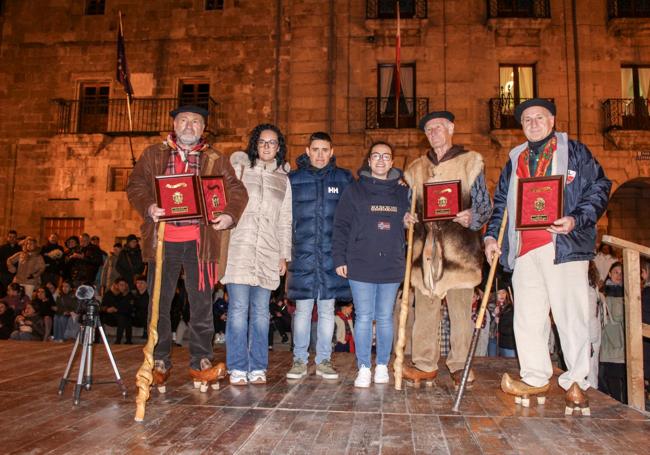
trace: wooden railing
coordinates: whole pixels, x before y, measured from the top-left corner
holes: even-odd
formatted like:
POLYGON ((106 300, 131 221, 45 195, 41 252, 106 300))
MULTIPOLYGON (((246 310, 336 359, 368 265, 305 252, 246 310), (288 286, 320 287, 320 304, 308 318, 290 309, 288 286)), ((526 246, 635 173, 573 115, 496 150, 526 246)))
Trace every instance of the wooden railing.
POLYGON ((627 377, 628 405, 645 412, 643 341, 644 337, 650 338, 650 324, 643 324, 642 320, 640 276, 640 255, 650 257, 650 248, 611 236, 604 235, 602 241, 607 244, 623 250, 624 293, 625 318, 626 362, 627 377))

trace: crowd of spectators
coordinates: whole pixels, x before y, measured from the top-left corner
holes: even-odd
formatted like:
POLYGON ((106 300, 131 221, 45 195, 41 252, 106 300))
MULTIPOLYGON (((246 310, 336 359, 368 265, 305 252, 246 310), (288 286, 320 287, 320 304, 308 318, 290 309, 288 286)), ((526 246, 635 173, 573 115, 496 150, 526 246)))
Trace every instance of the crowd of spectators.
MULTIPOLYGON (((98 237, 85 234, 69 237, 62 246, 56 234, 51 234, 46 244, 39 247, 35 238, 28 236, 20 237, 12 229, 0 249, 0 339, 61 342, 75 339, 79 330, 78 303, 74 293, 79 284, 92 284, 98 291, 98 298, 101 302, 101 319, 103 324, 116 329, 115 343, 133 343, 133 327, 141 327, 141 339, 146 341, 149 298, 146 271, 137 237, 131 233, 124 244, 116 242, 110 253, 102 251, 98 237)), ((590 263, 592 363, 589 379, 593 386, 622 402, 627 402, 626 378, 623 265, 608 246, 601 246, 595 259, 590 263)), ((476 352, 479 356, 516 357, 516 348, 513 327, 514 304, 510 282, 507 276, 501 276, 497 281, 496 291, 490 298, 476 352)), ((280 293, 274 293, 269 303, 269 350, 273 349, 276 331, 281 343, 290 345, 295 305, 280 293)), ((335 352, 355 352, 354 329, 354 305, 350 302, 338 302, 335 309, 336 328, 332 342, 335 352)), ((180 278, 171 310, 172 328, 176 344, 180 346, 190 315, 186 292, 180 278)), ((229 296, 219 284, 213 293, 214 345, 225 343, 229 296)), ((643 323, 650 324, 650 261, 641 260, 641 277, 643 323)), ((644 340, 644 373, 646 388, 650 390, 650 340, 644 340)), ((562 352, 556 334, 552 333, 548 348, 562 366, 562 352)), ((449 336, 449 320, 443 316, 441 323, 441 352, 445 353, 449 336)), ((482 297, 482 288, 476 288, 472 314, 475 319, 482 297)), ((311 323, 316 326, 318 316, 315 311, 311 323)))

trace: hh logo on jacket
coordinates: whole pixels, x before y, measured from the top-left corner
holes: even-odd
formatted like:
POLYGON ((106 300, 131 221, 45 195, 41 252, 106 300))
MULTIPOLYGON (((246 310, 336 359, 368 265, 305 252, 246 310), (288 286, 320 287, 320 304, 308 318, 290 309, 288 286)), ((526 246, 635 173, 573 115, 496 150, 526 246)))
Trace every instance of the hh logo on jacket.
POLYGON ((328 193, 331 194, 337 194, 339 193, 339 189, 338 187, 334 187, 330 186, 329 188, 328 186, 328 193))

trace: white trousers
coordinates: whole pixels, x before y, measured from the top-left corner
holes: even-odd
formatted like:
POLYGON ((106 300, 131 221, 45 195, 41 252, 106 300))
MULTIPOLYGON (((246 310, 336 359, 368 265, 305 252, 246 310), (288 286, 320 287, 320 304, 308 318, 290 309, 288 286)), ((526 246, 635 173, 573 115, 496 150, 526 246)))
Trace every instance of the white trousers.
POLYGON ((558 330, 564 358, 568 370, 558 378, 559 385, 566 390, 575 382, 585 391, 590 385, 587 379, 590 369, 590 360, 591 346, 589 332, 588 261, 576 261, 554 265, 555 254, 553 242, 526 253, 516 260, 512 280, 515 298, 514 313, 514 327, 521 377, 524 382, 532 386, 539 387, 549 382, 553 372, 548 347, 548 342, 551 325, 549 314, 550 310, 558 330))

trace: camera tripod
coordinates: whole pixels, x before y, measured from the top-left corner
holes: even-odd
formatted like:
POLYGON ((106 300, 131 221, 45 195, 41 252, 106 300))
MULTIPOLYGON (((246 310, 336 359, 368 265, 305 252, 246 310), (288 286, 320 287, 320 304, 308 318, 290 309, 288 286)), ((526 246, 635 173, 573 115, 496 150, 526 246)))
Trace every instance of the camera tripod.
POLYGON ((68 379, 79 345, 82 346, 78 372, 73 394, 73 401, 75 405, 79 405, 81 392, 83 388, 89 391, 93 384, 106 384, 115 382, 121 390, 123 398, 127 396, 127 390, 121 378, 99 317, 99 303, 93 300, 85 300, 86 306, 86 313, 82 320, 80 330, 77 336, 63 376, 60 382, 58 392, 59 396, 63 394, 66 383, 75 381, 72 379, 68 379), (93 362, 93 347, 96 329, 99 331, 116 379, 112 381, 98 382, 94 383, 92 374, 93 362))

